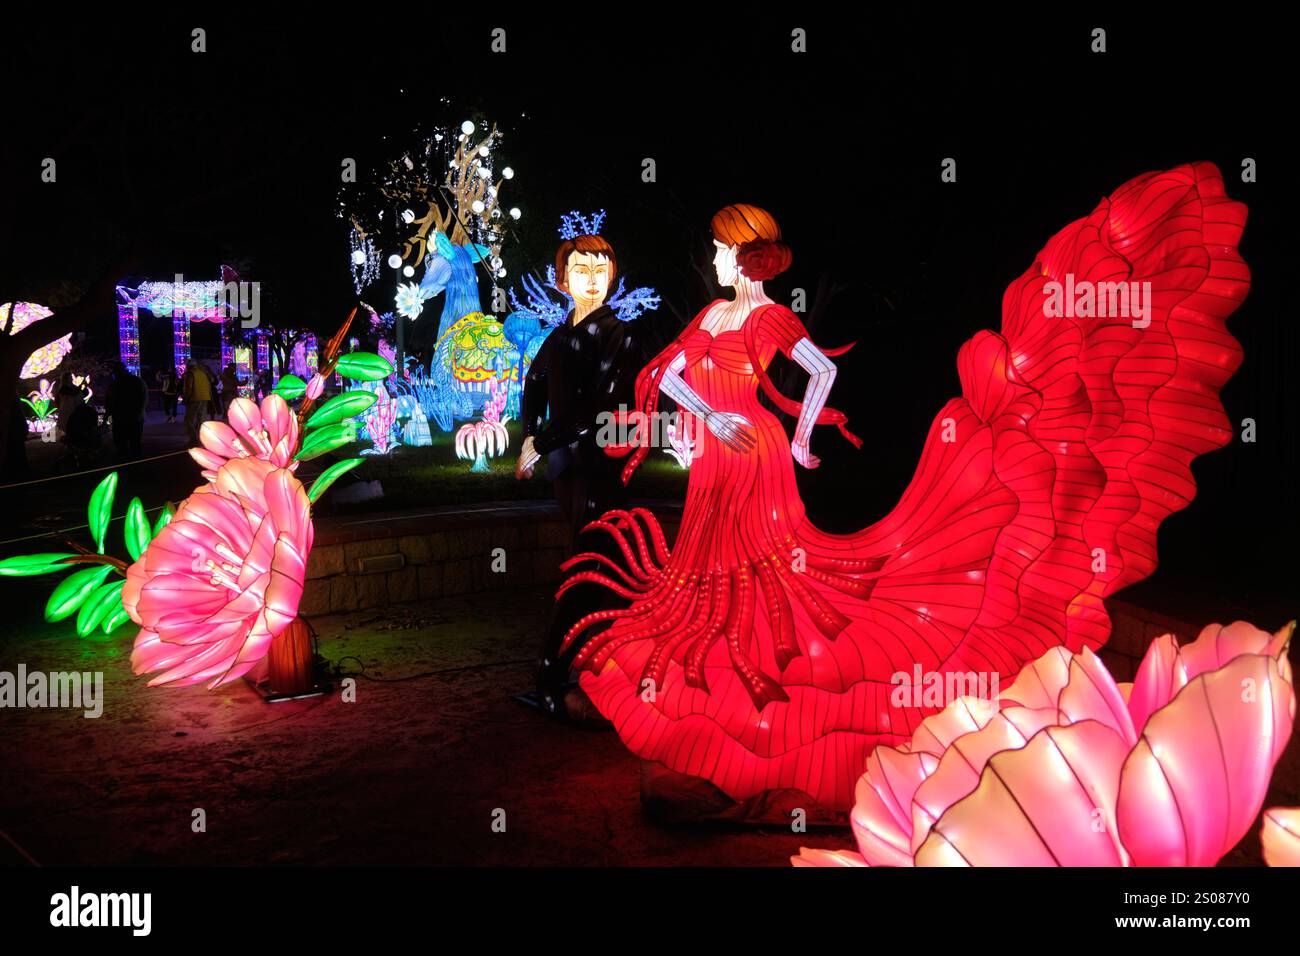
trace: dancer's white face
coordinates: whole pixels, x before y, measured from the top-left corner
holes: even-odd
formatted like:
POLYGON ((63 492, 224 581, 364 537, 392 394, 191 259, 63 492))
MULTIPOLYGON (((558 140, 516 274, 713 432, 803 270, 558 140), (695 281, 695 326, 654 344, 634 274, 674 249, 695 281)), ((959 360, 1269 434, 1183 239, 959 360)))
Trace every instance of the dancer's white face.
POLYGON ((608 293, 610 278, 610 262, 606 256, 575 252, 568 257, 565 279, 567 290, 577 303, 589 306, 598 306, 603 303, 608 293))
POLYGON ((713 262, 719 283, 725 287, 736 286, 739 276, 736 259, 736 247, 727 245, 715 239, 715 256, 713 262))

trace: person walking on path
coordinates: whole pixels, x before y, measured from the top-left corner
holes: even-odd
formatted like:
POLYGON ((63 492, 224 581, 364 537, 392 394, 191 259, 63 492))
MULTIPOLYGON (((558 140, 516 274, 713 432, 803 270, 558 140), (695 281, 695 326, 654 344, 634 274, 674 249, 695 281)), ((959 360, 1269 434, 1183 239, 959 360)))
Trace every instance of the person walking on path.
POLYGON ((173 366, 158 373, 158 380, 161 388, 165 421, 169 423, 176 421, 180 389, 180 378, 175 367, 173 366))
POLYGON ((216 381, 210 370, 200 362, 193 361, 187 365, 182 381, 181 391, 185 404, 185 424, 191 444, 197 445, 199 441, 199 430, 203 422, 213 414, 212 405, 216 397, 216 381))
POLYGON ((106 397, 105 407, 112 420, 113 437, 119 462, 140 457, 142 431, 148 396, 147 387, 142 379, 127 368, 125 364, 118 362, 114 367, 114 376, 106 397))
POLYGON ((224 370, 221 377, 221 399, 223 412, 227 412, 232 402, 239 394, 239 378, 235 363, 229 363, 224 370))

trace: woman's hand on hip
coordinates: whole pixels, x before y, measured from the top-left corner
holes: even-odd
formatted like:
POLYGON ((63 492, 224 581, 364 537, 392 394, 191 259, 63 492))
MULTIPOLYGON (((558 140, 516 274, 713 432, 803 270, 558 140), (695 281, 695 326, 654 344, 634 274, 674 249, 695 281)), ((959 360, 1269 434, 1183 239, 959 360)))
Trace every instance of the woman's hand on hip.
POLYGON ((704 416, 705 423, 712 434, 732 451, 746 453, 752 450, 757 441, 756 433, 751 423, 740 414, 716 411, 710 411, 704 416))

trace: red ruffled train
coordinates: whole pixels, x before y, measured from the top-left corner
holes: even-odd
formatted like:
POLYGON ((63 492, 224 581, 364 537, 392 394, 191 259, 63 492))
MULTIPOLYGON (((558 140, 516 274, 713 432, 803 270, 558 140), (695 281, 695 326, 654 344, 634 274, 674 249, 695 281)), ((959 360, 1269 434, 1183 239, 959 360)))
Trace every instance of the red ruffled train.
MULTIPOLYGON (((598 524, 617 538, 625 562, 584 554, 570 562, 597 560, 603 570, 575 573, 561 588, 596 580, 628 599, 628 607, 591 615, 576 624, 568 639, 608 620, 576 656, 583 688, 634 752, 680 773, 706 778, 736 800, 770 789, 798 788, 826 807, 847 808, 872 747, 903 742, 935 707, 891 704, 894 675, 970 673, 1008 678, 1053 645, 1098 648, 1110 635, 1103 599, 1155 570, 1157 526, 1195 496, 1190 462, 1231 437, 1218 392, 1240 363, 1240 349, 1224 322, 1247 294, 1250 274, 1236 250, 1247 209, 1226 197, 1217 168, 1200 163, 1138 177, 1053 237, 1004 295, 1002 332, 979 331, 958 352, 962 393, 935 416, 915 476, 892 513, 867 529, 847 535, 826 534, 808 522, 796 487, 789 440, 780 421, 757 401, 760 388, 791 413, 800 406, 776 392, 764 370, 777 349, 788 352, 806 333, 794 313, 773 304, 751 312, 744 328, 711 336, 696 319, 637 379, 638 407, 653 412, 661 376, 674 356, 686 350, 685 380, 711 408, 743 414, 755 426, 758 442, 749 453, 732 452, 699 426, 681 527, 671 552, 654 517, 644 510, 608 513, 598 524), (1127 315, 1048 317, 1046 287, 1071 283, 1150 283, 1146 326, 1127 315)), ((837 425, 851 439, 842 414, 826 408, 817 421, 837 425)), ((648 450, 633 450, 625 481, 648 450)))

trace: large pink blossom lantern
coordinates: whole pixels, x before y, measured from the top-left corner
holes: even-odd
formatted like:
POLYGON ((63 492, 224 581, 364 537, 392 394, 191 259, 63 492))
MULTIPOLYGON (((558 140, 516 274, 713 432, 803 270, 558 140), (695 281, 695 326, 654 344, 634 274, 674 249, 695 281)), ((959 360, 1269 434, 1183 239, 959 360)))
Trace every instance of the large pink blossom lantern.
POLYGON ((220 466, 210 484, 194 492, 128 571, 121 602, 133 621, 141 626, 131 658, 136 673, 156 673, 149 685, 207 683, 211 689, 243 676, 261 661, 272 642, 297 616, 313 534, 308 494, 290 470, 252 456, 231 460, 220 466))
POLYGON ((1170 634, 1153 641, 1132 684, 1117 684, 1090 649, 1077 654, 1055 647, 1024 668, 995 704, 962 697, 923 722, 908 745, 876 747, 858 784, 851 819, 858 852, 803 850, 795 865, 1146 866, 1213 865, 1234 846, 1257 820, 1274 766, 1290 737, 1297 705, 1287 653, 1294 621, 1273 636, 1240 622, 1206 627, 1193 643, 1180 647, 1170 634))

